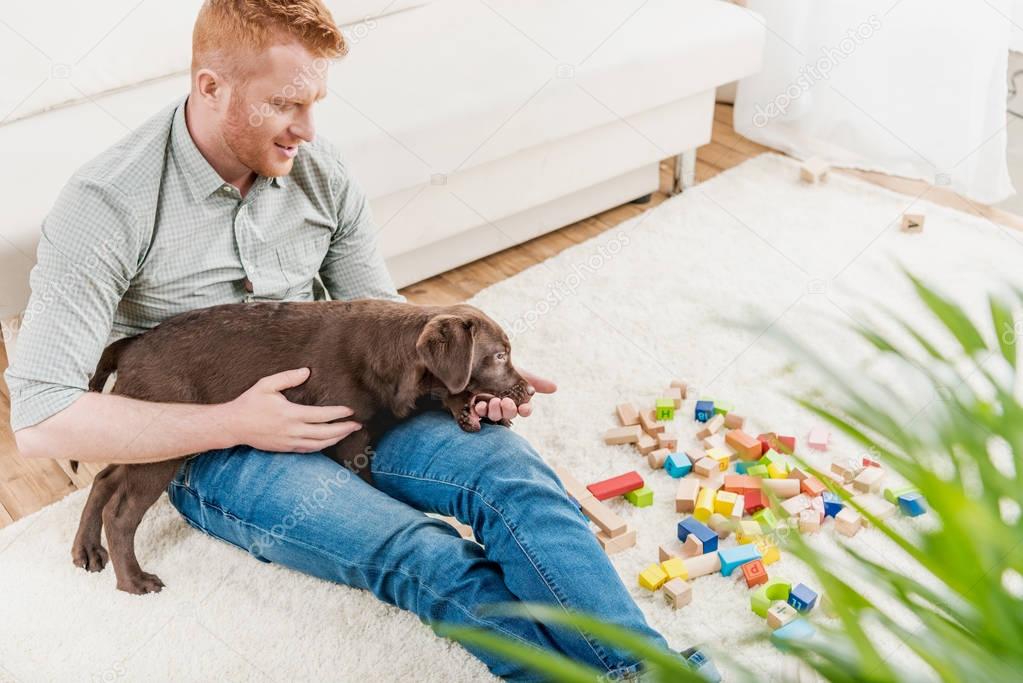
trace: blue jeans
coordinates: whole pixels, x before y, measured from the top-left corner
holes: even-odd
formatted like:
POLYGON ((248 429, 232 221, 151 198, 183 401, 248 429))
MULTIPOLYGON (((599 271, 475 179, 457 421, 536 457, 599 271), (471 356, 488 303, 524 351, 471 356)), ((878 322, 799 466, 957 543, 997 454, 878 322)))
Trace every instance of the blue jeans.
MULTIPOLYGON (((485 424, 477 434, 464 433, 447 413, 425 412, 400 424, 378 441, 372 461, 373 487, 322 454, 277 454, 243 446, 207 452, 186 461, 169 489, 170 500, 192 526, 234 545, 264 561, 275 562, 318 577, 371 591, 380 599, 417 614, 423 622, 476 626, 565 655, 614 675, 626 675, 640 668, 636 660, 572 629, 545 626, 522 618, 479 615, 476 609, 486 604, 519 601, 541 602, 586 611, 655 639, 667 649, 664 639, 650 628, 597 542, 584 517, 568 497, 559 479, 525 439, 504 426, 485 424), (441 513, 471 525, 482 545, 461 538, 448 523, 426 516, 424 512, 441 513)), ((485 650, 468 647, 495 675, 514 680, 540 680, 534 674, 485 650)))

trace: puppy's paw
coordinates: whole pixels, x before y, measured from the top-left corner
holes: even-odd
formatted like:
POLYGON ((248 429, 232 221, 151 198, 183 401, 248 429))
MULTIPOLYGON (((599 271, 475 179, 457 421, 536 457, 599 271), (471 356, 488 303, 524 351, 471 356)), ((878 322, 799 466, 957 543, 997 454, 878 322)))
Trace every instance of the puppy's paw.
POLYGON ((480 417, 475 410, 475 401, 470 401, 460 412, 457 418, 458 425, 466 432, 473 433, 480 431, 481 427, 480 417))
POLYGON ((105 548, 99 543, 93 544, 76 542, 72 549, 72 558, 74 565, 87 571, 92 572, 98 572, 103 570, 109 560, 109 555, 105 548))
POLYGON ((137 575, 126 577, 124 579, 118 578, 117 585, 118 589, 132 594, 141 595, 159 592, 166 586, 157 575, 141 572, 137 575))

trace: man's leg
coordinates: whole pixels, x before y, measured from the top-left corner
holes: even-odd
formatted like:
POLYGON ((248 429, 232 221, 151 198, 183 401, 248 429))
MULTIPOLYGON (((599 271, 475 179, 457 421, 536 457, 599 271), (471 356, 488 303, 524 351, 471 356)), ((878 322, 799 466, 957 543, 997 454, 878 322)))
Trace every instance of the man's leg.
MULTIPOLYGON (((559 479, 525 439, 506 427, 486 423, 478 434, 464 433, 447 414, 429 411, 404 422, 387 433, 376 445, 372 465, 374 484, 383 492, 422 510, 452 516, 471 526, 489 558, 500 566, 506 585, 519 600, 547 603, 592 614, 645 635, 667 647, 662 637, 650 628, 596 540, 584 517, 569 499, 559 479)), ((574 630, 550 629, 560 648, 574 658, 610 672, 635 667, 634 660, 574 630)))
MULTIPOLYGON (((546 628, 518 619, 476 616, 477 605, 516 599, 503 582, 501 569, 477 544, 462 539, 449 524, 425 515, 377 490, 321 454, 275 454, 244 447, 207 452, 186 462, 169 488, 170 500, 194 527, 237 546, 262 560, 278 563, 322 578, 369 590, 385 601, 411 611, 430 624, 441 622, 480 627, 547 649, 558 649, 546 628)), ((497 675, 517 680, 537 680, 519 666, 500 659, 486 651, 467 648, 497 675)))

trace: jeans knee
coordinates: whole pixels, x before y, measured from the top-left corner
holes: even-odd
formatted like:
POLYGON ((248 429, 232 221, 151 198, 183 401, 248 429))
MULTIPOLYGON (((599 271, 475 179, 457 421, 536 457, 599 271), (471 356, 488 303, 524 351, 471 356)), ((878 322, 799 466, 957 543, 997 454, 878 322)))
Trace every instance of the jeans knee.
POLYGON ((525 438, 505 428, 494 428, 487 436, 488 453, 476 470, 477 487, 498 499, 518 498, 521 494, 533 497, 544 494, 563 497, 563 491, 555 474, 551 468, 525 438))

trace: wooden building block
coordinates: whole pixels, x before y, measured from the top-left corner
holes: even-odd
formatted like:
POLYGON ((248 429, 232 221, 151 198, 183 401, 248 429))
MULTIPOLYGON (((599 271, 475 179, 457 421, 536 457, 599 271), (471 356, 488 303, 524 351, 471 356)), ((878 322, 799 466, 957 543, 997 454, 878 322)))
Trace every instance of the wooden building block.
POLYGON ((755 591, 751 597, 751 608, 754 613, 765 619, 769 609, 775 601, 781 601, 787 603, 791 590, 791 583, 777 579, 769 579, 767 583, 762 585, 755 591))
POLYGON ((852 481, 854 477, 858 475, 861 468, 855 467, 852 463, 842 460, 837 460, 831 464, 830 473, 836 475, 836 479, 841 483, 847 483, 852 481))
POLYGON ((768 575, 763 563, 759 558, 750 562, 743 564, 740 568, 748 588, 752 588, 758 585, 767 583, 768 579, 768 575))
POLYGON ((658 448, 666 448, 672 451, 676 451, 678 444, 678 436, 673 432, 665 432, 660 433, 657 437, 658 448))
POLYGON ((820 496, 828 489, 818 478, 812 476, 808 476, 801 480, 800 488, 803 493, 812 498, 820 496))
POLYGON ((717 535, 719 539, 724 539, 728 537, 734 529, 736 525, 726 515, 716 512, 714 512, 706 523, 717 535))
POLYGON ((740 429, 735 429, 727 431, 725 436, 726 444, 733 448, 743 460, 755 460, 761 457, 762 453, 762 447, 760 442, 756 439, 740 429))
POLYGON ((653 436, 643 432, 635 444, 636 449, 643 455, 647 455, 658 448, 658 440, 653 436))
POLYGON ((637 541, 637 535, 635 530, 630 529, 618 536, 613 538, 601 531, 596 534, 597 539, 605 553, 609 555, 614 554, 635 546, 637 541))
POLYGON ((777 629, 787 624, 797 618, 799 614, 796 609, 786 602, 777 601, 768 608, 766 616, 769 627, 773 630, 777 629))
POLYGON ((751 515, 766 507, 767 501, 762 491, 758 490, 747 491, 744 495, 744 510, 747 515, 751 515))
MULTIPOLYGON (((882 497, 872 493, 861 493, 852 497, 852 501, 860 505, 868 513, 881 520, 887 519, 897 511, 897 506, 891 504, 882 497)), ((863 519, 863 526, 868 527, 870 522, 865 516, 863 519)))
POLYGON ((758 522, 751 520, 742 520, 737 524, 735 532, 737 543, 744 544, 754 542, 756 538, 760 537, 763 532, 758 522))
POLYGON ((834 517, 836 530, 846 536, 852 536, 856 534, 862 526, 863 517, 851 507, 847 506, 841 509, 834 517))
POLYGON ((744 544, 722 549, 719 549, 717 553, 720 558, 721 573, 725 576, 730 576, 732 572, 743 564, 760 558, 761 556, 758 548, 753 544, 744 544))
POLYGON ((745 422, 746 418, 736 413, 729 411, 725 417, 724 423, 724 427, 730 430, 741 429, 745 426, 745 422))
POLYGON ((920 233, 923 229, 925 220, 925 216, 922 214, 907 213, 902 215, 901 229, 903 232, 912 233, 920 233))
POLYGON ((701 430, 697 432, 696 436, 700 439, 705 439, 719 432, 724 425, 725 421, 725 416, 718 414, 706 422, 701 430))
POLYGON ((705 457, 713 459, 718 465, 718 470, 722 472, 727 471, 730 464, 731 464, 733 453, 730 449, 722 448, 714 448, 707 451, 705 457))
POLYGON ((780 504, 781 509, 789 516, 796 516, 802 511, 810 508, 810 498, 801 493, 797 495, 782 501, 780 504))
POLYGON ((687 386, 686 382, 676 379, 671 382, 670 386, 673 388, 677 388, 681 390, 683 400, 687 397, 687 386))
POLYGON ((663 469, 666 458, 672 453, 668 448, 658 448, 646 455, 649 466, 653 469, 663 469))
POLYGON ((713 513, 713 502, 715 495, 715 490, 706 487, 702 487, 698 495, 695 508, 692 515, 702 522, 706 522, 713 513))
POLYGON ((625 426, 609 429, 604 435, 604 440, 606 444, 613 445, 620 445, 638 442, 643 431, 637 426, 625 426))
POLYGON ((657 591, 669 578, 658 563, 650 565, 639 574, 638 581, 640 586, 651 591, 657 591))
POLYGON ((665 431, 665 425, 657 421, 654 410, 645 410, 640 413, 640 425, 643 431, 652 436, 654 436, 665 431))
POLYGON ((553 469, 563 484, 568 494, 578 501, 591 496, 589 490, 566 469, 560 466, 554 466, 553 469))
POLYGON ((721 571, 721 560, 717 552, 709 552, 698 556, 690 558, 684 560, 689 578, 691 579, 721 571))
POLYGON ((810 448, 823 451, 827 450, 830 442, 830 430, 823 426, 818 425, 812 428, 809 433, 807 439, 807 443, 810 448))
POLYGON ((769 478, 761 480, 763 490, 771 490, 778 498, 785 499, 799 495, 801 488, 801 481, 794 479, 772 479, 769 478))
POLYGON ((827 180, 830 166, 820 158, 812 157, 802 163, 800 167, 800 179, 804 182, 814 184, 827 180))
POLYGON ((681 558, 695 557, 704 553, 702 541, 697 536, 690 534, 682 544, 681 558))
POLYGON ((736 501, 737 494, 725 490, 719 490, 716 494, 714 502, 714 512, 725 516, 731 513, 736 501))
POLYGON ((811 509, 805 509, 800 512, 798 516, 798 528, 801 533, 813 533, 819 531, 821 526, 821 519, 817 512, 811 509))
POLYGON ((682 478, 679 482, 676 492, 675 502, 676 512, 679 513, 694 512, 700 485, 698 480, 691 478, 682 478))
POLYGON ((727 448, 723 434, 720 433, 709 436, 701 440, 701 446, 706 450, 710 450, 716 448, 727 448))
POLYGON ((695 405, 694 414, 695 419, 700 422, 706 422, 712 418, 714 414, 714 406, 712 401, 704 400, 698 400, 695 405))
POLYGON ((674 609, 678 609, 690 603, 692 598, 692 588, 690 583, 679 578, 668 580, 663 586, 663 591, 666 602, 674 609))
POLYGON ((670 421, 674 419, 675 413, 675 403, 673 399, 669 397, 660 397, 655 400, 655 416, 657 420, 670 421))
POLYGON ((642 478, 636 471, 630 471, 621 475, 587 485, 587 490, 598 500, 606 500, 614 497, 623 495, 628 492, 642 487, 645 484, 642 478))
POLYGON ((636 489, 625 494, 625 500, 636 507, 647 507, 653 505, 654 499, 654 492, 648 486, 646 486, 636 489))
POLYGON ((677 557, 681 557, 679 553, 672 550, 667 546, 661 544, 658 548, 659 562, 663 562, 671 559, 677 557))
POLYGON ((734 524, 741 520, 745 513, 745 498, 744 494, 737 494, 732 510, 728 513, 726 515, 734 524))
POLYGON ((633 403, 625 403, 617 405, 616 409, 617 415, 622 426, 634 426, 639 424, 639 411, 633 403))
POLYGON ((669 580, 680 578, 684 580, 688 577, 686 568, 682 558, 671 558, 661 562, 660 565, 662 569, 666 574, 669 580))
POLYGON ((886 474, 884 469, 873 467, 866 467, 857 475, 853 478, 853 485, 857 490, 862 492, 877 493, 881 491, 886 474))
POLYGON ((709 457, 704 457, 693 465, 693 471, 697 474, 704 477, 709 477, 714 473, 720 471, 720 467, 719 462, 709 457))
POLYGON ((777 561, 781 558, 780 551, 775 543, 766 538, 762 537, 755 543, 762 555, 761 560, 765 566, 769 565, 777 561))
POLYGON ((605 504, 591 495, 587 496, 578 501, 583 514, 606 534, 610 539, 624 534, 628 528, 625 521, 605 504))
POLYGON ((664 393, 664 397, 672 399, 676 410, 681 409, 683 404, 684 396, 682 388, 678 387, 671 387, 664 393))

